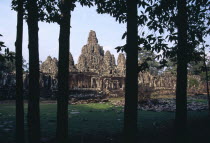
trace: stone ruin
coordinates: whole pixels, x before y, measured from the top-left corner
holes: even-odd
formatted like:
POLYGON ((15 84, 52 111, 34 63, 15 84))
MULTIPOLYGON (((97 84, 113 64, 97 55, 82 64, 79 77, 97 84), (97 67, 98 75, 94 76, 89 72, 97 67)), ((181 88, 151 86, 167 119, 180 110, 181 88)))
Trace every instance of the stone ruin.
MULTIPOLYGON (((69 89, 85 90, 89 89, 94 90, 102 90, 100 91, 107 90, 105 91, 112 90, 124 90, 125 85, 124 78, 125 80, 126 61, 124 53, 120 53, 117 59, 117 65, 116 63, 114 55, 109 51, 104 52, 103 47, 99 45, 96 35, 95 31, 91 30, 88 37, 87 44, 82 47, 81 54, 79 57, 78 62, 75 66, 72 56, 70 52, 69 65, 70 63, 69 70, 70 73, 69 78, 69 89)), ((176 81, 175 77, 168 74, 166 74, 159 76, 154 76, 147 72, 139 73, 139 84, 143 84, 150 87, 157 88, 169 88, 174 90, 175 88, 176 81)), ((42 73, 49 74, 53 80, 57 71, 58 60, 54 58, 48 57, 46 61, 43 62, 40 69, 42 73)))
MULTIPOLYGON (((83 46, 82 51, 81 49, 81 54, 76 65, 75 64, 71 53, 69 53, 69 73, 70 71, 69 80, 69 90, 95 90, 99 91, 120 90, 124 90, 125 66, 125 55, 122 53, 119 54, 117 62, 117 66, 114 55, 109 51, 104 52, 103 47, 98 44, 98 40, 95 31, 91 30, 88 37, 87 44, 83 46)), ((41 87, 50 88, 48 87, 55 88, 57 84, 58 61, 56 58, 52 58, 49 56, 40 66, 41 75, 40 78, 41 87)))
POLYGON ((124 77, 125 77, 126 65, 126 60, 124 54, 120 53, 117 60, 117 70, 119 73, 118 74, 124 77))
POLYGON ((105 55, 104 56, 104 61, 102 70, 102 74, 107 76, 116 75, 116 66, 114 54, 113 56, 110 52, 111 51, 106 51, 105 55))
POLYGON ((69 51, 69 72, 77 72, 78 71, 74 63, 73 57, 71 53, 69 51))
POLYGON ((88 40, 87 44, 83 46, 81 53, 81 55, 79 57, 77 65, 77 68, 79 72, 89 72, 100 73, 102 70, 102 68, 104 60, 104 52, 103 47, 101 47, 98 43, 97 37, 95 32, 91 30, 89 34, 88 40))
MULTIPOLYGON (((126 70, 119 67, 125 67, 125 61, 119 61, 119 63, 123 63, 124 65, 122 65, 118 67, 117 66, 116 64, 114 55, 109 52, 111 51, 108 51, 104 52, 103 47, 98 44, 98 39, 97 39, 95 31, 93 31, 91 30, 89 34, 88 40, 86 45, 84 45, 82 49, 81 54, 79 57, 77 65, 77 68, 79 72, 91 72, 96 73, 100 75, 107 76, 121 76, 123 77, 125 75, 118 74, 118 70, 120 71, 124 70, 124 71, 126 70)), ((125 58, 124 54, 120 54, 120 58, 117 59, 120 60, 124 58, 125 60, 125 58)))
MULTIPOLYGON (((90 90, 105 91, 110 93, 112 91, 124 91, 125 84, 125 80, 126 62, 125 56, 122 52, 118 56, 116 64, 115 57, 110 51, 104 51, 103 47, 99 45, 97 37, 95 31, 91 30, 88 37, 87 44, 82 47, 81 54, 76 65, 75 66, 73 58, 70 52, 69 73, 70 71, 69 80, 69 90, 90 90)), ((161 90, 167 92, 175 92, 176 82, 176 76, 169 73, 165 73, 160 75, 153 75, 148 72, 139 73, 138 83, 140 84, 152 88, 156 90, 161 90)), ((57 65, 58 61, 54 58, 48 57, 46 61, 41 65, 41 72, 46 74, 49 73, 52 75, 57 72, 57 65)), ((53 77, 52 79, 54 79, 54 75, 53 77)))
MULTIPOLYGON (((43 73, 53 75, 57 75, 58 73, 58 60, 55 58, 50 57, 52 56, 48 56, 46 60, 40 65, 40 72, 43 73)), ((73 57, 71 53, 69 53, 69 71, 72 72, 77 72, 77 70, 74 64, 74 62, 73 57)))
POLYGON ((58 60, 55 58, 52 59, 51 56, 48 56, 46 60, 40 65, 40 72, 48 74, 57 75, 58 71, 58 60))
MULTIPOLYGON (((96 36, 96 31, 91 30, 88 37, 87 44, 83 46, 77 64, 75 65, 73 57, 71 53, 69 53, 69 90, 85 91, 87 90, 105 92, 103 93, 108 94, 119 95, 119 93, 123 93, 125 86, 125 80, 126 62, 125 55, 122 53, 119 54, 117 60, 117 65, 115 60, 115 56, 109 51, 104 52, 103 47, 99 45, 98 40, 96 36)), ((44 89, 56 90, 58 81, 57 82, 58 66, 58 59, 48 56, 46 60, 40 65, 40 87, 44 89)), ((148 72, 139 73, 138 83, 156 89, 172 90, 175 91, 176 81, 176 77, 168 73, 165 73, 161 75, 154 76, 148 72)), ((28 74, 24 74, 24 89, 27 90, 28 86, 28 74)), ((0 85, 7 85, 7 78, 0 79, 0 85)))

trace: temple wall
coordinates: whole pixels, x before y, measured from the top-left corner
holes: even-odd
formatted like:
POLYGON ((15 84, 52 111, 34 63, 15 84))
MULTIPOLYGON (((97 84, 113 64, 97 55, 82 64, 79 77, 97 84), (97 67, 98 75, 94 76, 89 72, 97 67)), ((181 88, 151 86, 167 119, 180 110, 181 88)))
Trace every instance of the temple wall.
POLYGON ((87 73, 70 73, 69 80, 69 88, 72 89, 84 89, 86 88, 91 89, 95 89, 100 90, 107 89, 111 90, 112 89, 124 89, 124 77, 106 77, 100 76, 96 74, 92 75, 90 75, 87 73))

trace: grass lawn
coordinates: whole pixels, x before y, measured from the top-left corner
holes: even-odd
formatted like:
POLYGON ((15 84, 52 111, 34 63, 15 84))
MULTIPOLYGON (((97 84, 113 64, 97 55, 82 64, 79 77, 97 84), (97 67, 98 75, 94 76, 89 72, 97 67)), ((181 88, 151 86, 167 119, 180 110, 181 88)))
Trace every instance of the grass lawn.
MULTIPOLYGON (((108 143, 121 142, 122 137, 123 119, 123 107, 114 107, 108 103, 102 104, 96 103, 98 104, 91 104, 69 105, 69 129, 70 141, 73 143, 108 143)), ((138 118, 138 124, 139 130, 138 137, 141 142, 145 143, 172 142, 173 132, 173 125, 175 113, 171 112, 159 112, 143 111, 139 111, 138 118)), ((189 118, 188 129, 188 141, 193 143, 198 141, 201 142, 208 139, 208 134, 210 134, 210 128, 209 123, 207 119, 208 111, 197 112, 193 111, 188 114, 189 118)), ((15 129, 15 104, 0 104, 0 143, 14 143, 15 129)), ((51 140, 55 137, 56 123, 56 104, 49 104, 45 103, 40 105, 41 113, 41 127, 42 141, 45 142, 51 140)), ((25 113, 27 110, 25 107, 25 113)), ((24 125, 27 127, 27 124, 24 125)))

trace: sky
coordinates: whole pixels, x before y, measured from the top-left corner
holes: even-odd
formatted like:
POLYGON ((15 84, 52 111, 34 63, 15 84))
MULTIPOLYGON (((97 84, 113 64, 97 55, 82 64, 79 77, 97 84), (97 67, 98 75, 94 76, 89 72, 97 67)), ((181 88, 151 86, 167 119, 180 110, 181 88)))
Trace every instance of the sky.
MULTIPOLYGON (((77 63, 79 55, 81 54, 81 50, 84 45, 87 44, 87 40, 90 30, 95 30, 99 43, 105 51, 109 50, 114 55, 117 60, 118 54, 116 50, 115 47, 124 45, 126 41, 121 39, 123 34, 126 30, 126 24, 120 24, 116 22, 114 18, 107 14, 98 14, 96 11, 96 7, 90 7, 92 8, 84 7, 80 6, 82 5, 77 4, 76 8, 72 13, 71 19, 70 42, 70 52, 72 53, 75 63, 77 63)), ((39 22, 39 53, 40 61, 44 61, 49 56, 58 58, 58 52, 59 44, 58 46, 59 30, 59 25, 55 23, 47 24, 49 23, 39 22)), ((11 0, 0 0, 0 20, 1 24, 0 28, 0 32, 3 36, 0 40, 5 42, 5 46, 9 47, 10 51, 15 51, 15 47, 14 45, 16 38, 17 13, 11 10, 11 0)), ((23 55, 24 59, 28 62, 28 28, 26 23, 24 21, 23 51, 23 55)), ((206 40, 210 46, 210 35, 206 40)), ((207 52, 210 57, 209 50, 205 52, 207 52)))
MULTIPOLYGON (((120 39, 126 30, 126 24, 120 24, 112 17, 107 14, 98 14, 95 7, 87 8, 89 7, 83 7, 78 4, 72 13, 71 20, 70 45, 70 52, 72 53, 75 63, 77 63, 78 58, 81 53, 82 48, 87 42, 88 35, 90 30, 95 30, 99 43, 105 51, 108 50, 114 55, 117 60, 118 53, 116 51, 115 47, 120 46, 125 44, 125 40, 120 39)), ((39 22, 39 53, 40 61, 45 61, 48 55, 58 58, 58 52, 59 44, 58 46, 59 30, 59 25, 55 23, 49 23, 39 22)), ((1 19, 0 20, 1 24, 0 28, 0 32, 3 36, 0 40, 5 42, 5 46, 9 47, 10 51, 15 51, 15 47, 14 45, 16 38, 17 13, 11 9, 11 0, 0 0, 0 15, 1 19)), ((23 55, 24 59, 28 62, 28 30, 27 23, 24 22, 23 45, 23 55)))

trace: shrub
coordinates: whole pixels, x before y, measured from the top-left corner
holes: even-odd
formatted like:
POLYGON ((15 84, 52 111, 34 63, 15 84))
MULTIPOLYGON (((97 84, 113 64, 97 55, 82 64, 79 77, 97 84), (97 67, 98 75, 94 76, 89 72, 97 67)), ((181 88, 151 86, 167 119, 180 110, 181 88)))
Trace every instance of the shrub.
POLYGON ((193 95, 200 94, 204 92, 205 92, 205 85, 201 80, 199 84, 199 81, 197 79, 193 78, 189 78, 188 81, 188 94, 193 95))
POLYGON ((198 87, 199 85, 199 83, 197 79, 193 78, 189 78, 188 81, 188 87, 190 88, 194 87, 198 87))
POLYGON ((149 85, 143 84, 139 84, 138 89, 138 100, 141 104, 141 102, 146 102, 151 99, 151 95, 153 91, 153 88, 148 86, 149 85))

